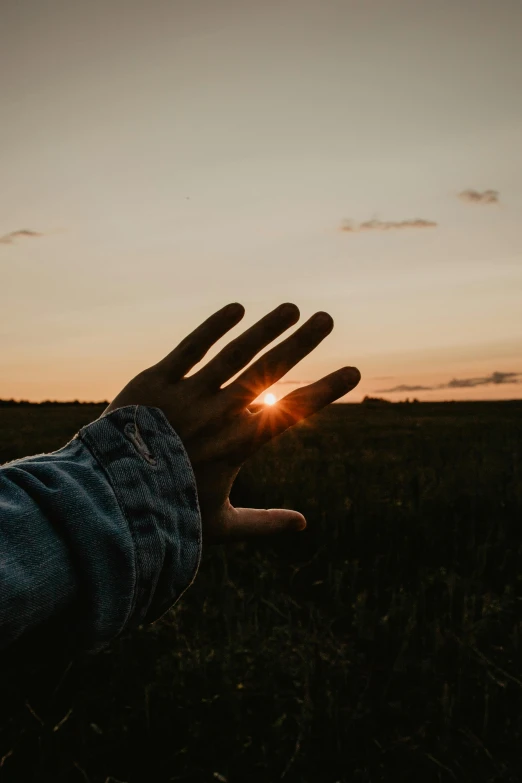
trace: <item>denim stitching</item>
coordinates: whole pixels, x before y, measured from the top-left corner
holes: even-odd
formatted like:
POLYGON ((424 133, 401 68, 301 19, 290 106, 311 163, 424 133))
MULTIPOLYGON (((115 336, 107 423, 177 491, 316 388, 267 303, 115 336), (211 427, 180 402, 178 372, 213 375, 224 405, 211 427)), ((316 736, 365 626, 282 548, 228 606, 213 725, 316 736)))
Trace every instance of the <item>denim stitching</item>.
POLYGON ((125 434, 133 444, 142 457, 151 465, 153 466, 157 465, 157 461, 153 456, 143 438, 137 426, 136 421, 137 407, 136 405, 134 424, 129 422, 125 425, 124 430, 125 434))

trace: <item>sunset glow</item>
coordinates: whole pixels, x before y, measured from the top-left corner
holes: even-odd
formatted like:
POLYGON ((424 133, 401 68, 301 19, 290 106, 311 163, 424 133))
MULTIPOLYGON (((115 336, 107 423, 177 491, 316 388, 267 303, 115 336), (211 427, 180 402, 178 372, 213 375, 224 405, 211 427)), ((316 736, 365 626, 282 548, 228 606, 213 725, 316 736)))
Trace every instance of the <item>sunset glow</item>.
POLYGON ((522 394, 522 235, 521 138, 522 122, 522 3, 512 0, 416 3, 409 0, 315 0, 278 3, 144 0, 102 2, 93 14, 86 2, 3 2, 0 32, 0 95, 6 116, 1 128, 2 188, 0 194, 0 399, 111 401, 134 375, 165 356, 217 310, 234 301, 245 306, 245 317, 205 354, 205 363, 280 304, 290 301, 300 307, 300 321, 281 340, 322 310, 335 321, 332 333, 286 372, 284 380, 268 375, 276 395, 261 394, 259 402, 267 406, 345 366, 358 366, 362 378, 356 389, 336 402, 361 402, 365 396, 428 401, 520 398, 522 394))

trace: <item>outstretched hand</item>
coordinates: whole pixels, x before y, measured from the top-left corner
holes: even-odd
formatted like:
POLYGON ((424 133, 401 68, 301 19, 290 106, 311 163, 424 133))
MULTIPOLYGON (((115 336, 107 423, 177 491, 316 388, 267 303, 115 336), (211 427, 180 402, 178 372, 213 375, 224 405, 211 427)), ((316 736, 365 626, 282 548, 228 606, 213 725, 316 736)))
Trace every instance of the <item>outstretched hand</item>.
POLYGON ((299 512, 285 509, 234 508, 229 501, 230 490, 243 462, 264 444, 298 422, 310 416, 353 389, 361 379, 357 368, 344 367, 256 412, 250 411, 248 407, 263 391, 272 385, 315 348, 333 330, 333 319, 326 313, 318 312, 288 338, 264 354, 225 388, 220 388, 252 360, 256 354, 299 320, 300 312, 294 304, 284 304, 265 316, 222 349, 211 361, 189 377, 184 377, 206 354, 211 347, 243 318, 245 311, 242 305, 234 303, 219 310, 201 324, 161 361, 140 373, 125 386, 103 413, 128 405, 160 407, 182 441, 194 471, 202 520, 204 543, 215 543, 241 540, 254 535, 304 529, 307 521, 299 512))

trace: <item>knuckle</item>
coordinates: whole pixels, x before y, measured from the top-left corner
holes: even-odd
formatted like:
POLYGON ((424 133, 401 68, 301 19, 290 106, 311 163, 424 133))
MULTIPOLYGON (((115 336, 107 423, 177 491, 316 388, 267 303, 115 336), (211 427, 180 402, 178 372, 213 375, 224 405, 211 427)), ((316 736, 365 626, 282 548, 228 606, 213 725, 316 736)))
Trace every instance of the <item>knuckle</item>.
POLYGON ((225 357, 225 362, 228 367, 232 368, 241 367, 243 362, 244 357, 244 353, 242 349, 238 346, 233 346, 227 350, 225 357))
POLYGON ((185 360, 195 364, 202 360, 206 352, 199 347, 195 342, 191 342, 184 346, 183 351, 183 355, 185 360))
POLYGON ((142 371, 138 374, 137 379, 140 384, 147 386, 154 382, 159 378, 161 374, 161 370, 156 366, 152 366, 142 371))

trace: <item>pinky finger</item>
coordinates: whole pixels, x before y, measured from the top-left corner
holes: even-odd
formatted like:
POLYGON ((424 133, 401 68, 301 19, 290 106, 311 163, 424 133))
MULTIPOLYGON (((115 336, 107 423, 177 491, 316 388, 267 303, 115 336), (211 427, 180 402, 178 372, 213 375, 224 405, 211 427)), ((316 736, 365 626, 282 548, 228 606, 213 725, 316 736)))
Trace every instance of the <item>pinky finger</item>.
POLYGON ((276 437, 290 427, 314 414, 336 400, 342 397, 356 387, 361 377, 359 370, 353 367, 345 367, 330 374, 314 383, 296 390, 283 398, 273 405, 264 407, 260 411, 253 413, 246 421, 249 432, 251 446, 253 451, 257 450, 260 446, 276 437))

